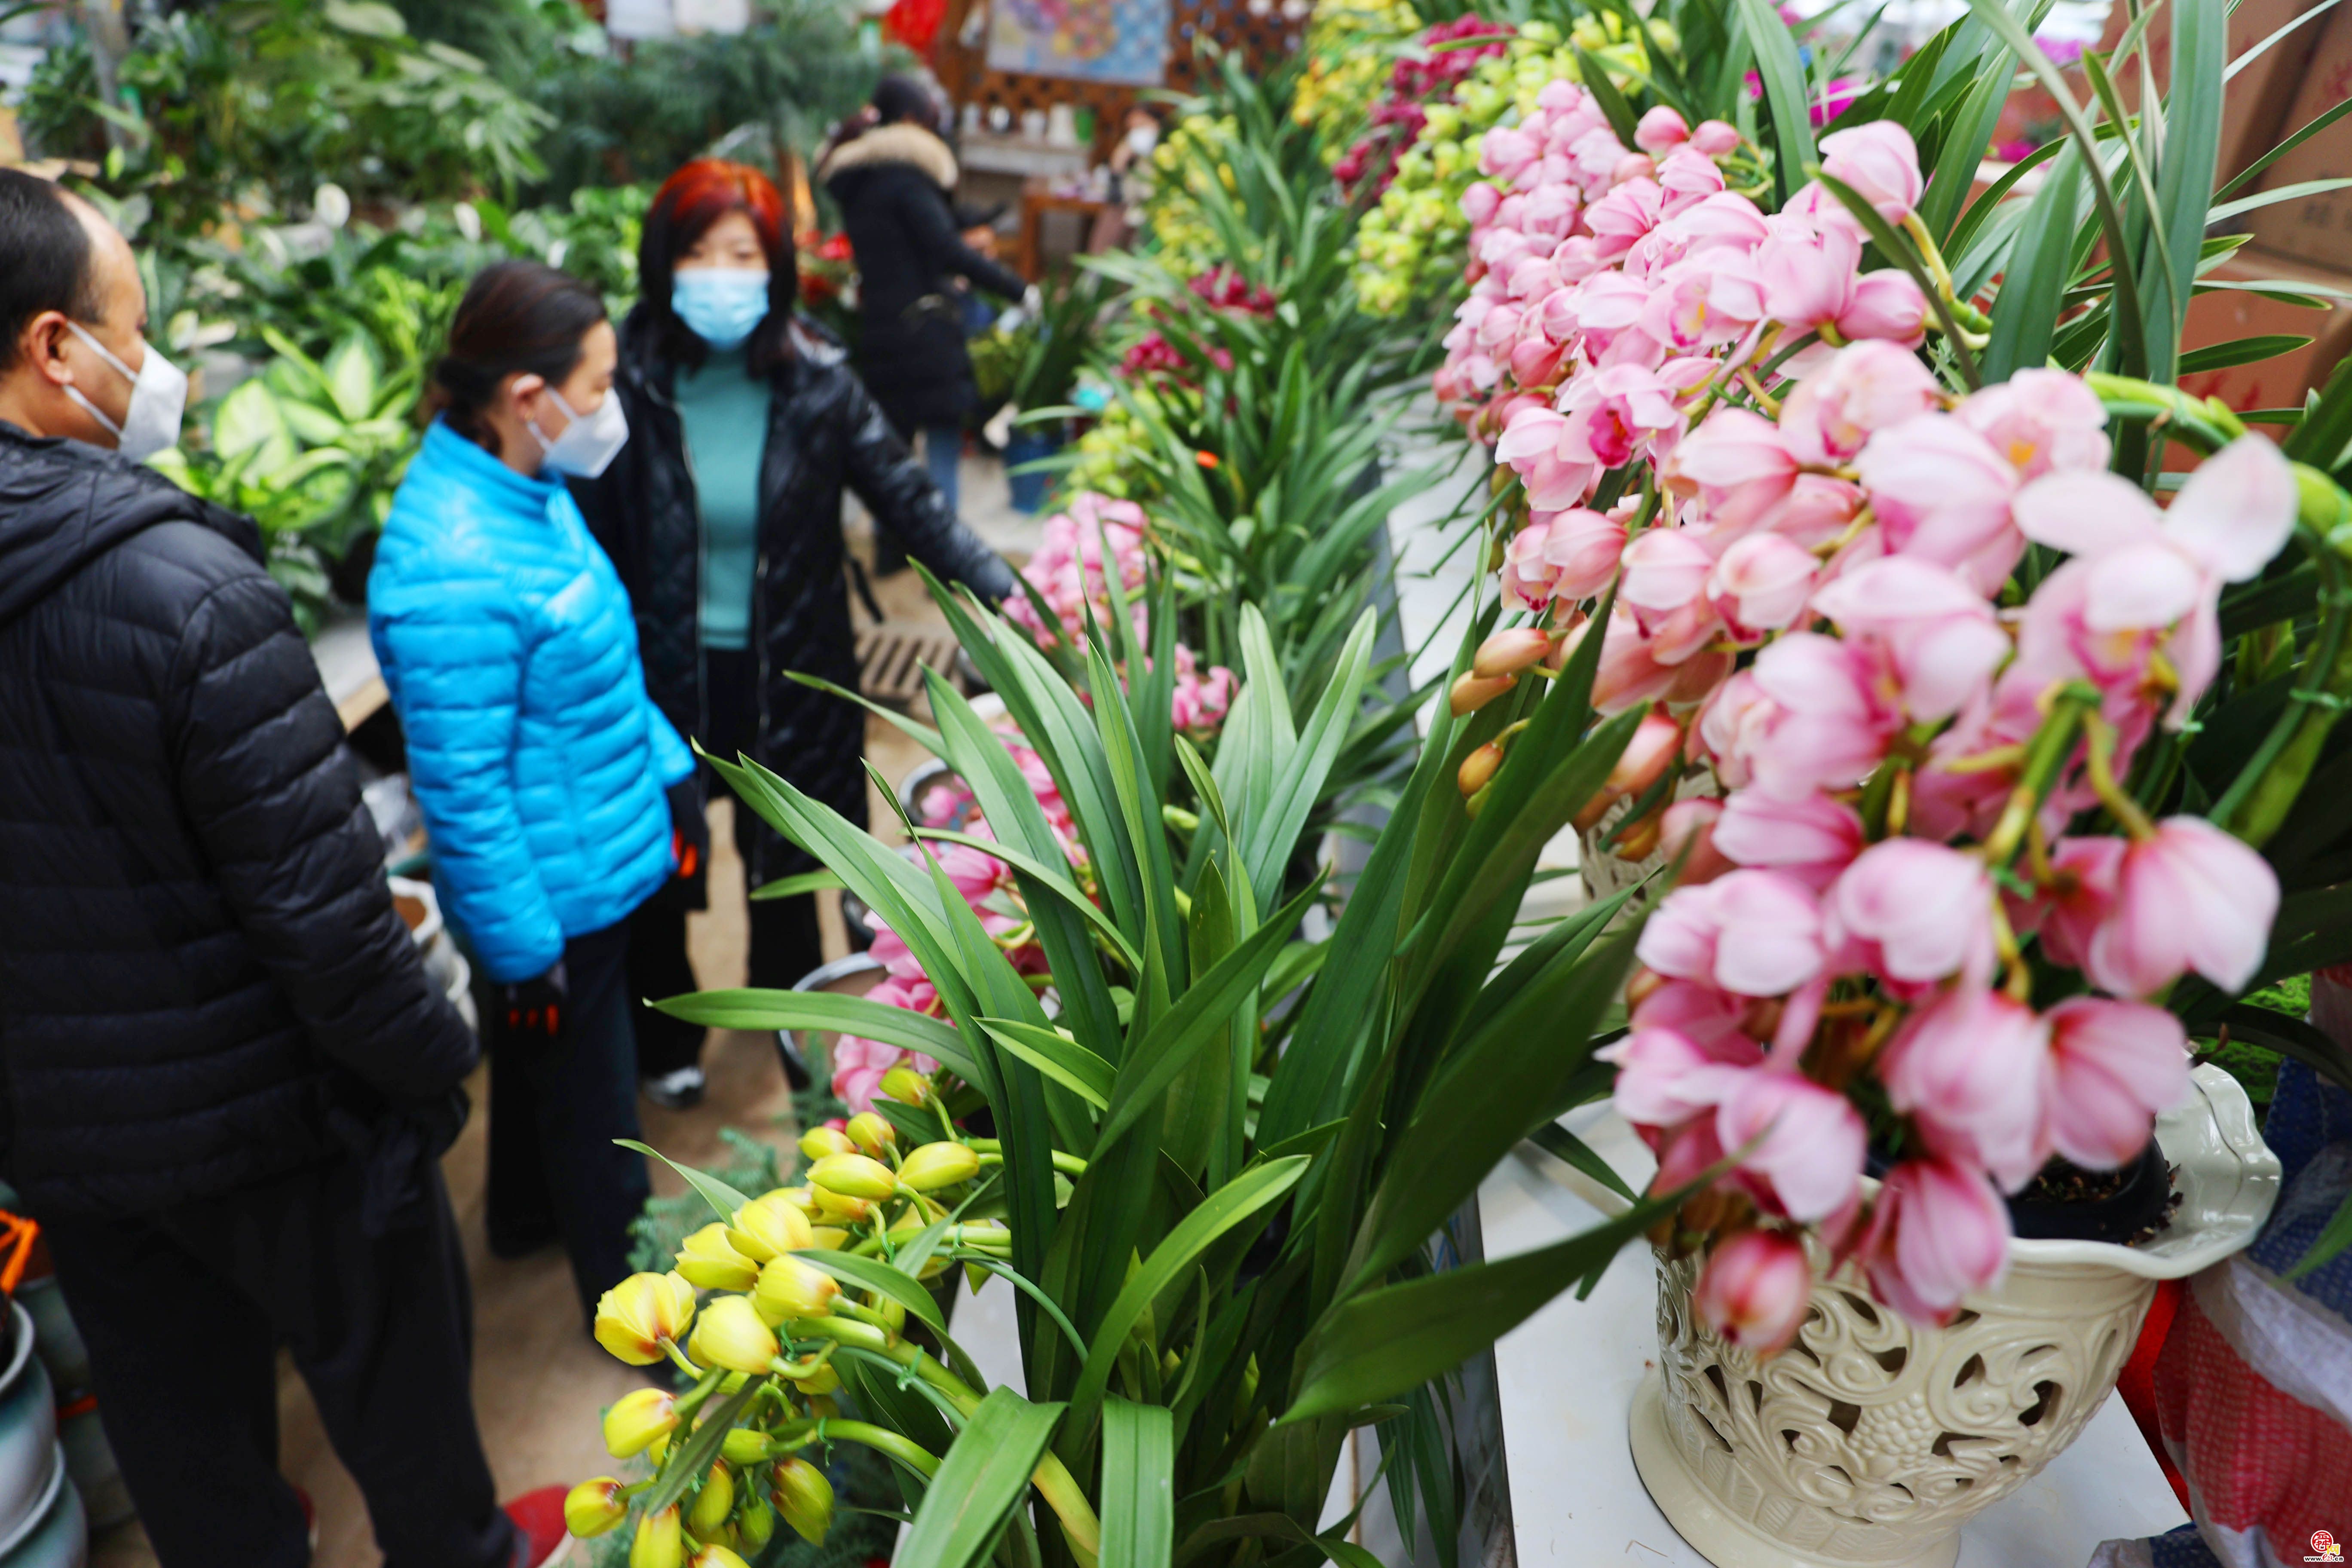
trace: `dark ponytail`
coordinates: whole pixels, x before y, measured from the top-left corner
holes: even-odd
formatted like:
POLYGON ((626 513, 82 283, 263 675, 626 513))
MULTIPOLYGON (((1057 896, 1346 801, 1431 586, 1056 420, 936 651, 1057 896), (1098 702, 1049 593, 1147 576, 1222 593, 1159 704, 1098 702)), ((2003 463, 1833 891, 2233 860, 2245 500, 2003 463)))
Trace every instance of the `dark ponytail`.
POLYGON ((481 416, 508 376, 534 373, 552 386, 568 378, 580 363, 587 331, 607 318, 602 298, 589 286, 560 269, 530 260, 505 260, 486 268, 470 282, 451 323, 446 353, 436 365, 425 413, 442 416, 453 429, 497 455, 498 437, 481 416))

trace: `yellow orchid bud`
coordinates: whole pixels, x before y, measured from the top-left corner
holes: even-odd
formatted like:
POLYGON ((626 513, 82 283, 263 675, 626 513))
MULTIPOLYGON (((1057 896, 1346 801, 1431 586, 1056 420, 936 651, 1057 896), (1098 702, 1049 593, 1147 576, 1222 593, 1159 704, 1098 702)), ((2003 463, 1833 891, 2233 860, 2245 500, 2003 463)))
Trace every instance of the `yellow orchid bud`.
POLYGON ((1465 796, 1475 796, 1491 781, 1505 758, 1504 749, 1498 742, 1490 742, 1473 751, 1465 757, 1457 773, 1457 786, 1465 796))
POLYGON ((588 1539, 609 1531, 625 1520, 628 1510, 623 1482, 614 1478, 604 1477, 579 1483, 567 1495, 562 1508, 568 1531, 576 1538, 588 1539))
POLYGON ((713 1464, 702 1487, 688 1514, 687 1525, 698 1538, 709 1539, 723 1529, 733 1508, 735 1488, 732 1474, 723 1460, 713 1464))
POLYGON ((720 1455, 728 1463, 740 1467, 751 1467, 765 1461, 768 1456, 769 1438, 763 1432, 749 1427, 736 1427, 730 1430, 722 1440, 720 1455))
POLYGON ((747 1202, 737 1210, 733 1223, 727 1229, 727 1238, 738 1252, 756 1263, 763 1264, 781 1254, 814 1246, 813 1229, 807 1215, 781 1195, 772 1194, 747 1202))
POLYGON ((600 1297, 593 1333, 599 1343, 618 1359, 632 1365, 647 1365, 664 1358, 663 1342, 677 1341, 696 1316, 694 1288, 679 1275, 646 1272, 632 1276, 600 1297))
POLYGON ((930 1192, 973 1179, 981 1170, 979 1154, 961 1142, 941 1142, 927 1144, 912 1152, 903 1163, 898 1178, 908 1186, 919 1192, 930 1192))
POLYGON ((746 1547, 755 1553, 773 1537, 776 1522, 775 1511, 755 1486, 746 1500, 738 1521, 738 1532, 746 1547))
POLYGON ((687 1568, 749 1568, 743 1557, 725 1546, 713 1542, 703 1545, 687 1563, 687 1568))
POLYGON ((714 1300, 702 1311, 686 1350, 694 1363, 707 1368, 723 1368, 753 1375, 766 1373, 780 1349, 774 1334, 744 1296, 726 1296, 714 1300))
POLYGON ((860 1151, 879 1160, 885 1148, 895 1146, 897 1140, 896 1129, 889 1121, 873 1111, 860 1112, 848 1120, 846 1130, 849 1139, 860 1151))
POLYGON ((809 1172, 809 1180, 820 1194, 819 1202, 823 1205, 824 1193, 868 1201, 885 1200, 896 1194, 898 1180, 888 1168, 871 1157, 855 1153, 839 1153, 819 1160, 809 1172))
POLYGON ((831 1363, 827 1363, 804 1374, 793 1380, 803 1394, 813 1399, 833 1394, 840 1388, 840 1379, 831 1363))
POLYGON ((1512 689, 1516 682, 1516 677, 1505 676, 1486 679, 1466 672, 1454 683, 1449 695, 1449 705, 1454 716, 1460 717, 1475 711, 1512 689))
POLYGON ((835 1507, 834 1489, 823 1471, 803 1458, 790 1458, 778 1461, 772 1468, 772 1482, 776 1504, 786 1523, 810 1544, 822 1544, 830 1527, 835 1507))
POLYGON ((628 1568, 681 1568, 684 1553, 682 1523, 678 1508, 674 1505, 656 1513, 642 1517, 628 1557, 628 1568))
MULTIPOLYGON (((817 1217, 838 1226, 862 1224, 873 1214, 875 1205, 865 1199, 835 1193, 820 1187, 812 1189, 816 1201, 817 1217)), ((865 1157, 853 1155, 845 1158, 862 1159, 865 1157)))
POLYGON ((762 1321, 778 1325, 794 1319, 829 1317, 840 1288, 835 1278, 789 1254, 776 1258, 763 1267, 751 1300, 762 1321))
POLYGON ((930 1087, 929 1078, 902 1064, 886 1073, 880 1084, 880 1092, 899 1103, 916 1106, 923 1104, 929 1097, 930 1087))
POLYGON ((643 1451, 675 1429, 678 1424, 673 1394, 648 1386, 625 1394, 604 1414, 603 1433, 607 1450, 615 1458, 626 1458, 643 1451))
POLYGON ((715 1221, 690 1234, 677 1257, 677 1272, 692 1284, 708 1289, 739 1291, 749 1289, 757 1279, 759 1263, 738 1251, 730 1239, 726 1226, 715 1221))
POLYGON ((815 1212, 814 1195, 812 1190, 804 1184, 801 1185, 781 1188, 767 1195, 780 1197, 784 1201, 806 1214, 814 1215, 815 1212))
POLYGON ((829 1127, 820 1126, 803 1133, 798 1145, 803 1154, 814 1163, 823 1160, 832 1155, 855 1152, 856 1146, 845 1131, 829 1127))
POLYGON ((1541 662, 1553 647, 1550 636, 1545 629, 1532 626, 1500 629, 1489 636, 1475 653, 1470 674, 1480 679, 1513 676, 1541 662))
POLYGON ((817 1225, 813 1227, 814 1243, 816 1248, 825 1250, 840 1250, 849 1240, 848 1231, 837 1226, 817 1225))

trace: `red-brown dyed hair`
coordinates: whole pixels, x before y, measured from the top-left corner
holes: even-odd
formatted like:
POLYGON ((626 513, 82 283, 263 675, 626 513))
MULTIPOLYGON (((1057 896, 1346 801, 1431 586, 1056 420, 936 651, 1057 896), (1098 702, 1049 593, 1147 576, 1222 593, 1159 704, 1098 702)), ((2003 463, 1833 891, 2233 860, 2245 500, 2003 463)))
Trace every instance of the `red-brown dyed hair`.
POLYGON ((707 157, 690 162, 677 170, 658 190, 647 213, 640 242, 640 275, 643 297, 660 328, 660 351, 671 363, 698 365, 708 354, 707 345, 678 319, 671 308, 675 261, 727 213, 740 211, 751 219, 767 259, 771 276, 769 317, 754 332, 748 346, 749 369, 762 375, 791 356, 790 321, 798 293, 796 254, 790 235, 785 201, 772 181, 751 165, 707 157))

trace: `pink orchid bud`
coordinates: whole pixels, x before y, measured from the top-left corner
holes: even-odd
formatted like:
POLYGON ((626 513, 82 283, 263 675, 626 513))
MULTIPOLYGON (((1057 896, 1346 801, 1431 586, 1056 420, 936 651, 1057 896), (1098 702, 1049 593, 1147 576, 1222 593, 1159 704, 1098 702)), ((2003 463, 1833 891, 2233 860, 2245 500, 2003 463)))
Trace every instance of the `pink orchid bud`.
MULTIPOLYGON (((1583 211, 1583 220, 1593 237, 1596 252, 1606 260, 1623 256, 1634 243, 1656 226, 1663 215, 1663 191, 1648 177, 1633 177, 1614 184, 1583 211)), ((1618 163, 1613 159, 1609 171, 1613 175, 1618 163)), ((1616 146, 1612 136, 1609 145, 1616 146)))
MULTIPOLYGON (((1810 550, 1837 541, 1850 530, 1864 500, 1861 489, 1845 481, 1813 474, 1800 474, 1784 502, 1768 513, 1760 525, 1810 550)), ((1857 539, 1875 542, 1875 531, 1865 530, 1857 539)), ((1854 552, 1851 545, 1835 559, 1843 560, 1854 552)))
POLYGON ((1553 647, 1550 633, 1539 626, 1521 626, 1500 629, 1488 637, 1476 651, 1472 667, 1472 676, 1480 679, 1513 676, 1542 661, 1553 647))
POLYGON ((1683 735, 1680 726, 1664 713, 1654 710, 1643 719, 1605 781, 1604 788, 1622 795, 1637 796, 1652 787, 1682 752, 1683 735))
POLYGON ((1902 724, 1901 711, 1885 699, 1878 660, 1869 649, 1811 632, 1791 630, 1767 646, 1750 668, 1756 689, 1775 710, 1767 720, 1742 727, 1737 757, 1762 788, 1793 800, 1821 789, 1840 789, 1857 784, 1877 766, 1902 724))
POLYGON ((1969 395, 1952 411, 1957 418, 1987 437, 2026 481, 2059 470, 2100 471, 2107 466, 2111 446, 2104 431, 2109 416, 2096 394, 2077 375, 2060 370, 2032 368, 2017 370, 2010 380, 1969 395))
POLYGON ((1679 886, 1697 886, 1709 882, 1735 868, 1735 863, 1715 845, 1713 834, 1724 808, 1721 800, 1700 797, 1677 802, 1668 807, 1662 821, 1659 847, 1669 862, 1682 860, 1679 886))
POLYGON ((1711 157, 1720 157, 1736 151, 1740 142, 1739 133, 1735 127, 1722 121, 1710 119, 1703 121, 1691 132, 1690 143, 1695 149, 1711 157))
POLYGON ((1902 1161, 1885 1178, 1861 1251, 1873 1291, 1915 1322, 1947 1323, 1969 1292, 1992 1288, 2003 1276, 2008 1259, 2009 1215, 2000 1195, 1980 1173, 1938 1157, 1902 1161))
POLYGON ((2031 1180, 2051 1153, 2046 1122, 2051 1084, 2049 1026, 2029 1008, 2001 994, 1964 984, 1908 1018, 1879 1058, 1875 1068, 1895 1109, 1911 1114, 1929 1149, 1947 1159, 1985 1170, 2002 1189, 2015 1192, 2031 1180))
POLYGON ((1883 341, 1915 348, 1923 342, 1929 306, 1924 294, 1906 272, 1889 268, 1859 275, 1845 307, 1835 319, 1836 331, 1849 339, 1883 341))
POLYGON ((1862 1118, 1844 1095, 1814 1083, 1797 1073, 1768 1066, 1742 1073, 1718 1106, 1716 1129, 1718 1141, 1738 1157, 1740 1183, 1767 1208, 1808 1224, 1822 1220, 1854 1203, 1864 1165, 1868 1134, 1862 1118))
POLYGON ((1785 995, 1820 973, 1823 963, 1821 910, 1813 894, 1794 879, 1775 872, 1742 869, 1699 887, 1677 888, 1667 895, 1639 939, 1636 954, 1649 968, 1668 977, 1701 981, 1744 996, 1785 995))
POLYGON ((1553 591, 1562 599, 1581 600, 1596 596, 1617 572, 1625 545, 1625 523, 1580 507, 1553 514, 1542 547, 1542 560, 1559 572, 1553 591))
POLYGON ((1716 532, 1739 532, 1751 527, 1789 495, 1799 475, 1798 462, 1772 423, 1741 408, 1719 408, 1678 445, 1667 468, 1667 484, 1677 493, 1696 496, 1709 528, 1716 532))
POLYGON ((2084 1168, 2113 1168, 2128 1163, 2146 1149, 2156 1115, 2183 1102, 2189 1091, 2188 1045, 2182 1026, 2172 1013, 2150 1005, 2080 996, 2059 1005, 2047 1016, 2053 1079, 2049 1105, 2051 1140, 2058 1153, 2084 1168))
POLYGON ((1982 862, 1950 847, 1908 838, 1885 840, 1864 850, 1841 876, 1824 901, 1831 950, 1845 950, 1855 963, 1898 984, 1930 984, 1956 975, 1980 985, 1990 974, 1997 954, 1991 921, 1993 888, 1982 862))
MULTIPOLYGON (((1612 1103, 1616 1110, 1636 1127, 1663 1128, 1676 1126, 1712 1111, 1738 1081, 1746 1063, 1712 1052, 1685 1034, 1671 1026, 1638 1026, 1623 1039, 1593 1054, 1618 1068, 1612 1103)), ((1751 1061, 1756 1054, 1752 1041, 1747 1049, 1751 1061)))
POLYGON ((1759 637, 1764 631, 1783 629, 1799 622, 1814 586, 1817 564, 1811 552, 1775 533, 1759 532, 1734 541, 1716 563, 1706 590, 1719 614, 1744 640, 1759 637))
POLYGON ((1672 614, 1702 595, 1716 562, 1702 542, 1691 532, 1680 529, 1653 528, 1634 538, 1622 551, 1623 576, 1619 600, 1643 614, 1645 626, 1672 614))
POLYGON ((1475 711, 1517 685, 1515 677, 1484 679, 1466 673, 1454 682, 1449 695, 1449 707, 1454 716, 1460 717, 1475 711))
POLYGON ((1801 1241, 1780 1232, 1750 1230, 1719 1242, 1708 1255, 1695 1286, 1693 1306, 1699 1316, 1727 1342, 1761 1356, 1773 1355, 1792 1342, 1811 1311, 1812 1271, 1801 1241))
POLYGON ((1785 221, 1755 252, 1770 316, 1800 331, 1831 327, 1851 306, 1860 252, 1861 240, 1844 230, 1834 228, 1816 233, 1785 221))
POLYGON ((1712 160, 1688 148, 1680 148, 1665 157, 1655 174, 1663 192, 1662 211, 1669 217, 1676 216, 1725 190, 1725 182, 1720 168, 1712 160))
POLYGON ((1635 143, 1645 152, 1662 155, 1689 140, 1690 131, 1684 118, 1670 107, 1660 105, 1645 111, 1636 126, 1635 143))
POLYGON ((1515 179, 1518 173, 1539 157, 1540 152, 1535 141, 1523 131, 1499 127, 1486 132, 1481 142, 1478 168, 1482 174, 1507 180, 1515 179))
POLYGON ((2011 518, 2011 503, 2018 487, 2017 472, 1982 436, 1949 416, 1930 413, 1872 435, 1856 462, 1891 553, 1914 554, 1954 567, 1980 595, 1997 594, 2023 553, 2025 540, 2011 518))
POLYGON ((2091 940, 2086 969, 2095 984, 2120 995, 2143 998, 2156 994, 2191 969, 2228 994, 2242 990, 2260 968, 2281 898, 2277 879, 2269 864, 2249 846, 2202 818, 2175 816, 2159 823, 2151 837, 2127 845, 2118 868, 2114 911, 2091 940))
POLYGON ((1918 165, 1916 148, 1909 132, 1896 121, 1879 121, 1826 136, 1820 142, 1823 172, 1847 184, 1873 206, 1889 224, 1899 224, 1913 214, 1924 192, 1924 180, 1918 165))
POLYGON ((1917 357, 1889 342, 1853 342, 1800 381, 1783 403, 1780 426, 1783 441, 1801 462, 1832 467, 1852 461, 1874 432, 1898 425, 1937 407, 1939 387, 1917 357))
POLYGON ((1851 637, 1862 637, 1887 650, 1902 695, 1902 707, 1916 721, 1934 721, 1951 716, 1984 692, 1995 670, 2010 654, 2010 644, 1990 605, 1952 569, 1913 556, 1891 556, 1856 565, 1813 595, 1813 610, 1835 622, 1851 637))
POLYGON ((1482 226, 1492 221, 1502 200, 1502 192, 1495 185, 1483 182, 1476 182, 1466 187, 1459 200, 1459 207, 1465 219, 1475 227, 1482 226))
POLYGON ((1612 185, 1621 185, 1633 180, 1654 180, 1657 173, 1657 167, 1654 160, 1644 153, 1630 153, 1620 158, 1611 170, 1610 178, 1612 185))
POLYGON ((1524 338, 1511 348, 1506 361, 1513 379, 1523 386, 1547 385, 1557 378, 1568 352, 1567 346, 1538 337, 1524 338))
POLYGON ((1851 806, 1826 795, 1811 795, 1791 802, 1756 789, 1740 789, 1727 798, 1713 835, 1717 849, 1738 864, 1784 872, 1817 891, 1827 888, 1861 852, 1866 839, 1862 820, 1851 806))

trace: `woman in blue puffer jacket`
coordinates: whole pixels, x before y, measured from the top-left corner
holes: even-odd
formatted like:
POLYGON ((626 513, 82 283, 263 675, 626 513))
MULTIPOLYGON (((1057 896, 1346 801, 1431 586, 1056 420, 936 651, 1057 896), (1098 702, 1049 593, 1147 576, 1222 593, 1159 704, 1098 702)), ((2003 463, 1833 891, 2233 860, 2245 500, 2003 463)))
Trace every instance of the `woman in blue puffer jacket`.
POLYGON ((443 909, 484 972, 491 1065, 488 1229, 493 1251, 511 1258, 560 1237, 568 1248, 584 1310, 628 1273, 626 1231, 648 1193, 644 1160, 612 1142, 636 1136, 635 1057, 625 979, 627 918, 704 850, 688 750, 646 694, 629 600, 608 559, 588 532, 562 479, 600 473, 628 434, 612 384, 616 340, 597 294, 563 272, 534 263, 504 262, 485 270, 466 291, 436 376, 441 410, 396 494, 369 580, 370 633, 406 738, 412 784, 425 819, 443 909))

